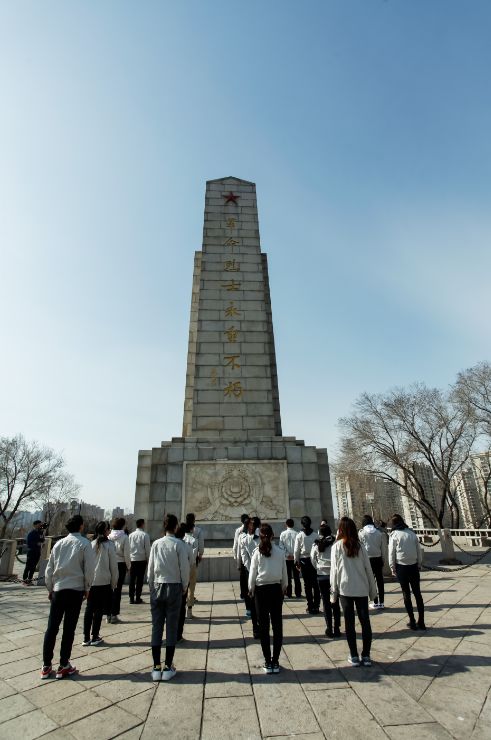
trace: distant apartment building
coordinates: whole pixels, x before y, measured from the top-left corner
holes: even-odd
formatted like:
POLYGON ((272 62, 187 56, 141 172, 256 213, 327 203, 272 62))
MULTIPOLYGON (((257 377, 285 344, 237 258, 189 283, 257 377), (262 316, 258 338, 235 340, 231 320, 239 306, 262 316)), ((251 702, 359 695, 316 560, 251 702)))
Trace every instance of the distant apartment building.
POLYGON ((82 501, 72 500, 70 504, 70 515, 79 514, 85 519, 90 520, 95 520, 98 522, 104 519, 104 510, 102 507, 82 501))
MULTIPOLYGON (((442 494, 442 484, 435 476, 430 466, 423 463, 413 463, 413 472, 424 492, 424 497, 437 513, 439 511, 442 494)), ((420 493, 417 487, 410 484, 409 488, 411 495, 403 495, 403 516, 408 526, 419 529, 424 528, 435 528, 438 526, 437 521, 421 511, 421 510, 414 501, 420 499, 420 493)), ((450 511, 447 505, 443 523, 444 526, 450 526, 450 511)))
POLYGON ((369 514, 376 520, 382 520, 386 522, 393 514, 401 511, 402 507, 400 487, 396 484, 383 478, 371 475, 353 474, 336 475, 336 492, 339 516, 348 516, 354 520, 357 526, 361 526, 361 520, 365 514, 369 514))
POLYGON ((124 509, 120 507, 115 507, 112 511, 112 518, 120 518, 124 517, 124 509))
POLYGON ((458 503, 460 514, 460 528, 476 528, 489 525, 486 519, 484 501, 486 497, 491 501, 491 452, 472 454, 468 465, 459 472, 453 479, 455 494, 458 503))

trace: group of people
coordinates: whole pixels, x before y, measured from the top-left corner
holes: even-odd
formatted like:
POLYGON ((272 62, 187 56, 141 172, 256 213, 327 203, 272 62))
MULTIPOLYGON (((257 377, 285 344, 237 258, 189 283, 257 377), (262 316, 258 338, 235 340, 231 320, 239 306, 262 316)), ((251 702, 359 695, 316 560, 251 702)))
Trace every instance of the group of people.
MULTIPOLYGON (((166 615, 163 596, 157 563, 161 550, 156 546, 163 538, 151 547, 149 535, 145 532, 143 519, 137 520, 135 531, 128 535, 125 529, 125 518, 116 518, 111 528, 107 521, 98 522, 92 541, 83 536, 84 524, 82 516, 75 515, 65 524, 69 534, 54 545, 46 567, 45 580, 51 605, 43 646, 43 664, 40 678, 47 679, 54 673, 52 664, 57 634, 63 621, 59 666, 54 675, 59 679, 75 674, 77 670, 69 661, 83 601, 87 601, 83 622, 83 646, 98 646, 104 641, 99 631, 105 614, 107 623, 116 624, 120 622, 122 588, 129 571, 129 604, 143 604, 142 591, 147 567, 150 586, 152 619, 156 630, 161 622, 161 632, 166 615)), ((179 598, 176 640, 182 638, 186 607, 188 619, 192 617, 197 566, 204 553, 204 541, 202 532, 195 524, 194 515, 190 514, 178 528, 176 518, 172 533, 187 557, 187 570, 183 568, 179 591, 184 590, 184 596, 179 598), (182 589, 185 579, 186 587, 182 589)), ((33 529, 40 523, 35 522, 33 529)))
MULTIPOLYGON (((372 637, 369 609, 384 609, 383 565, 387 552, 391 570, 400 582, 411 630, 426 629, 419 573, 422 563, 422 550, 416 535, 397 514, 392 517, 390 537, 366 514, 359 532, 352 518, 341 517, 335 538, 325 520, 314 532, 310 516, 302 517, 300 531, 294 530, 294 520, 288 519, 276 545, 272 527, 257 517, 244 514, 234 536, 233 555, 240 574, 240 595, 245 603, 245 616, 251 619, 254 638, 260 640, 266 673, 273 674, 280 672, 279 659, 283 641, 282 609, 285 596, 301 598, 301 574, 304 584, 308 614, 319 614, 322 600, 326 637, 335 638, 341 636, 341 610, 349 649, 348 662, 354 666, 369 666, 372 637), (355 625, 355 610, 361 626, 362 648, 358 653, 355 625), (414 616, 411 591, 417 600, 418 620, 414 616)), ((151 544, 142 519, 137 521, 137 530, 128 536, 124 531, 125 519, 116 519, 111 530, 106 522, 99 523, 92 543, 82 535, 83 521, 81 516, 73 516, 67 524, 69 535, 54 545, 46 570, 46 583, 51 603, 48 625, 44 640, 41 678, 50 678, 56 637, 63 619, 63 629, 57 678, 73 675, 77 669, 70 664, 70 654, 83 599, 87 600, 84 622, 84 645, 101 645, 100 629, 103 615, 112 623, 118 622, 122 588, 128 568, 130 572, 129 603, 140 604, 144 576, 147 569, 152 625, 151 643, 153 666, 151 676, 153 681, 170 680, 177 674, 173 661, 177 643, 182 639, 185 619, 192 619, 197 570, 204 553, 203 531, 196 525, 194 515, 189 513, 181 524, 172 513, 164 518, 164 535, 151 544), (164 626, 166 630, 165 654, 162 662, 162 642, 164 626)))
POLYGON ((333 638, 341 636, 341 609, 344 617, 345 633, 350 653, 347 661, 354 666, 370 666, 372 636, 369 609, 384 610, 384 559, 388 556, 391 573, 399 579, 409 619, 408 628, 425 630, 423 601, 420 588, 420 569, 422 565, 422 550, 417 536, 397 513, 392 518, 390 539, 384 527, 376 527, 371 516, 365 514, 360 532, 351 518, 341 517, 336 538, 324 520, 316 533, 309 516, 301 518, 302 529, 296 532, 293 519, 286 520, 286 529, 280 534, 278 546, 273 543, 273 531, 269 524, 262 524, 257 517, 244 514, 234 536, 233 555, 240 573, 240 594, 246 605, 245 617, 251 618, 254 638, 261 640, 265 673, 278 673, 283 634, 282 627, 282 606, 284 597, 301 597, 301 575, 303 579, 308 613, 319 614, 322 599, 326 636, 333 638), (355 625, 355 610, 361 626, 363 648, 358 652, 355 625), (416 622, 410 592, 415 596, 418 613, 416 622), (270 623, 273 635, 273 651, 270 645, 270 623))

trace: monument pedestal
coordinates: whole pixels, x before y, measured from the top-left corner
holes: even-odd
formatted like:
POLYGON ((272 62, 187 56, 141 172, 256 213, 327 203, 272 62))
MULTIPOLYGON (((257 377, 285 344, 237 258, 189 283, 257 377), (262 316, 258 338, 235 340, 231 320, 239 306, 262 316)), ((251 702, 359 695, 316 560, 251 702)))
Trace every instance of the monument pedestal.
POLYGON ((303 441, 288 437, 276 437, 253 441, 222 442, 177 438, 149 451, 140 451, 136 487, 135 513, 146 520, 147 530, 152 538, 160 536, 164 513, 173 513, 183 520, 187 512, 193 512, 204 531, 205 538, 218 546, 230 544, 242 513, 253 513, 272 524, 277 537, 287 518, 300 519, 305 513, 311 517, 315 526, 324 518, 332 523, 333 515, 328 459, 326 450, 304 445, 303 441))

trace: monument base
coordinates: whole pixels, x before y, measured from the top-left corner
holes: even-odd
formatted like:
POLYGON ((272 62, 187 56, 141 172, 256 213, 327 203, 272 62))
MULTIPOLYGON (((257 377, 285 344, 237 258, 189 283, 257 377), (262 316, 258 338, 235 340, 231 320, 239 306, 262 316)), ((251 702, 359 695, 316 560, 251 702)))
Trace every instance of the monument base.
POLYGON ((316 528, 323 518, 334 528, 334 521, 327 450, 305 445, 304 442, 293 437, 262 437, 251 440, 225 440, 179 437, 152 449, 139 452, 135 499, 135 517, 145 519, 147 530, 153 540, 161 535, 163 518, 168 513, 172 513, 182 520, 189 511, 194 513, 207 541, 216 546, 230 546, 242 513, 256 514, 272 525, 277 537, 283 528, 285 520, 290 517, 297 521, 305 514, 310 516, 316 528))

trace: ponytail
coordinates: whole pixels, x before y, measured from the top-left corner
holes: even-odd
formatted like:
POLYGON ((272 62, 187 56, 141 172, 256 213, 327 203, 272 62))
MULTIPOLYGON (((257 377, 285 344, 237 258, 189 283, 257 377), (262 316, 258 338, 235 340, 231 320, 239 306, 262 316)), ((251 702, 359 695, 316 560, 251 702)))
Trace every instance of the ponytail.
POLYGON ((330 527, 326 525, 324 525, 319 528, 320 539, 316 540, 315 543, 317 545, 319 552, 323 552, 335 542, 334 538, 332 535, 330 527))
POLYGON ((261 525, 260 532, 260 543, 258 547, 260 553, 266 557, 270 557, 272 550, 272 539, 274 535, 273 531, 270 525, 266 523, 261 525))
POLYGON ((110 528, 108 521, 102 521, 97 524, 95 528, 96 540, 96 548, 98 552, 100 548, 104 542, 109 541, 106 533, 110 528))

